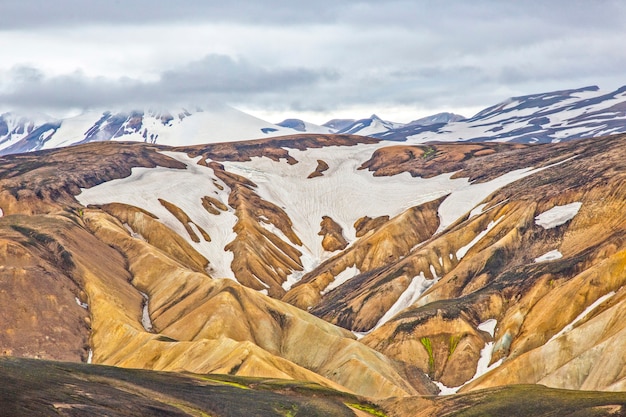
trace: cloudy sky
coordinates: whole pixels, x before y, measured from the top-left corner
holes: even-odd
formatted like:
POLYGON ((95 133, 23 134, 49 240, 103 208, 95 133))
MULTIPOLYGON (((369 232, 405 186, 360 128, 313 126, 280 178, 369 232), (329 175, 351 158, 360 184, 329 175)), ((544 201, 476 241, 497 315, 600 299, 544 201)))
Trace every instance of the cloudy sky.
POLYGON ((301 1, 271 0, 224 1, 202 0, 100 0, 1 0, 0 11, 0 110, 43 111, 59 116, 90 109, 146 106, 189 106, 222 101, 276 123, 286 117, 300 117, 320 124, 332 117, 364 118, 375 112, 385 119, 404 122, 441 111, 453 111, 467 116, 511 96, 594 85, 609 91, 626 84, 626 2, 622 0, 475 0, 471 1, 401 0, 315 0, 301 1))

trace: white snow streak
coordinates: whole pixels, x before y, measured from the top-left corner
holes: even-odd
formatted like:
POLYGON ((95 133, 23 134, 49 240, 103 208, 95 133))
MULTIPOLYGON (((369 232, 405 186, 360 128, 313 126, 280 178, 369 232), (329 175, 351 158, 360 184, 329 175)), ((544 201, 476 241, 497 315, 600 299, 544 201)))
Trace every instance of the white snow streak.
POLYGON ((457 393, 459 389, 501 365, 503 361, 503 359, 498 360, 489 366, 493 352, 494 342, 488 342, 481 351, 475 375, 472 378, 461 385, 456 387, 448 387, 438 381, 433 381, 440 389, 439 395, 451 395, 457 393))
POLYGON ((329 284, 322 292, 321 290, 321 295, 324 295, 334 289, 345 283, 355 276, 360 274, 360 270, 356 266, 352 266, 347 268, 340 273, 335 277, 334 281, 329 284))
POLYGON ((484 203, 477 206, 473 209, 471 211, 468 218, 471 218, 478 215, 482 213, 484 209, 487 205, 488 204, 484 203))
POLYGON ((560 252, 560 251, 555 249, 555 250, 550 251, 534 259, 534 262, 538 263, 541 262, 556 260, 562 258, 563 256, 560 252))
POLYGON ((142 318, 142 324, 145 330, 149 332, 153 332, 153 327, 149 313, 149 298, 147 294, 142 292, 139 293, 143 296, 144 303, 143 301, 142 318))
POLYGON ((556 334, 550 338, 548 342, 550 342, 566 333, 570 331, 574 328, 576 324, 582 320, 591 312, 598 306, 608 299, 615 295, 615 291, 612 291, 599 298, 593 303, 589 306, 570 323, 567 325, 556 334))
POLYGON ((542 213, 535 217, 535 223, 545 229, 549 229, 557 227, 564 224, 575 217, 583 204, 580 202, 576 202, 561 206, 556 206, 542 213))
POLYGON ((84 309, 88 309, 88 304, 86 303, 81 302, 79 298, 77 297, 75 297, 75 300, 78 305, 82 308, 84 309))
POLYGON ((388 311, 386 312, 372 329, 373 330, 381 326, 403 310, 414 304, 422 294, 436 282, 436 279, 426 279, 422 271, 419 275, 414 277, 409 285, 388 311))
MULTIPOLYGON (((439 395, 451 395, 456 393, 459 389, 501 365, 503 361, 503 359, 498 360, 489 366, 493 353, 494 343, 492 340, 491 342, 487 342, 481 351, 477 366, 476 372, 472 378, 461 385, 456 387, 448 387, 438 381, 433 381, 440 389, 439 395)), ((497 322, 495 319, 489 319, 480 324, 476 327, 480 330, 488 332, 493 338, 497 322)))
POLYGON ((488 224, 486 229, 481 232, 470 242, 466 245, 457 250, 456 254, 457 260, 461 260, 473 246, 479 242, 491 229, 501 221, 503 217, 499 217, 496 221, 492 221, 488 224))
POLYGON ((144 241, 146 241, 146 239, 139 233, 135 232, 132 228, 128 223, 124 223, 123 225, 129 233, 130 233, 131 237, 144 241))

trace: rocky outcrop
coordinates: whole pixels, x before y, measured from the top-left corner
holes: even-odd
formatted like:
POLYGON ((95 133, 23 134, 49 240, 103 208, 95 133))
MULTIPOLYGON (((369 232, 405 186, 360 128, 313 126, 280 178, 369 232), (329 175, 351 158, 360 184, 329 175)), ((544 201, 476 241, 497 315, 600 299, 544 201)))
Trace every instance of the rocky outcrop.
POLYGON ((322 247, 329 252, 333 252, 344 249, 349 245, 343 234, 343 228, 329 216, 323 216, 322 221, 320 224, 321 229, 318 235, 323 236, 322 247))
POLYGON ((329 166, 325 161, 321 160, 317 160, 317 166, 315 170, 310 174, 309 174, 307 178, 311 179, 316 177, 323 176, 323 173, 329 169, 329 166))
POLYGON ((389 216, 381 216, 374 218, 368 217, 370 216, 366 216, 359 219, 355 222, 354 226, 356 233, 356 237, 361 237, 371 230, 375 230, 389 220, 389 216))

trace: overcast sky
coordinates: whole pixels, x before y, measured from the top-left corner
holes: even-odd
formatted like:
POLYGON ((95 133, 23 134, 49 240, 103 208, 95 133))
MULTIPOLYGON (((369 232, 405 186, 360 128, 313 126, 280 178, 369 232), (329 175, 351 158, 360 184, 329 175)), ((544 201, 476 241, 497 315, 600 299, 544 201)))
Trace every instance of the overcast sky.
POLYGON ((626 0, 544 0, 402 1, 310 0, 306 1, 260 0, 237 1, 187 0, 172 1, 158 0, 0 0, 0 110, 43 111, 59 116, 84 109, 136 107, 145 105, 174 106, 203 105, 210 102, 224 102, 276 123, 286 117, 299 117, 320 123, 332 117, 363 118, 375 113, 388 120, 404 122, 441 111, 452 111, 468 116, 511 96, 594 85, 609 91, 626 84, 626 0))

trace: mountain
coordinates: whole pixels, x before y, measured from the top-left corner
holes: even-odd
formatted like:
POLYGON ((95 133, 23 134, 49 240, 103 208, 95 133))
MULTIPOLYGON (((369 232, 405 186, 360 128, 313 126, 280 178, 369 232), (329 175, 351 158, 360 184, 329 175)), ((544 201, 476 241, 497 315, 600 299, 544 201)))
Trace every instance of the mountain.
POLYGON ((300 119, 285 119, 285 120, 277 124, 277 126, 293 129, 298 132, 317 133, 324 134, 333 133, 337 131, 325 125, 321 126, 306 122, 300 119))
POLYGON ((452 113, 440 113, 405 123, 386 121, 375 115, 362 119, 334 119, 320 126, 298 119, 287 119, 277 124, 267 122, 228 106, 214 105, 204 109, 160 109, 91 111, 78 116, 57 120, 44 115, 29 116, 7 113, 0 115, 0 155, 19 153, 99 141, 134 141, 174 146, 180 146, 249 140, 303 133, 327 134, 334 133, 367 136, 393 141, 402 141, 412 144, 435 142, 478 142, 555 143, 565 140, 599 136, 626 132, 626 86, 610 93, 602 92, 595 86, 511 98, 499 104, 489 107, 468 119, 452 113))
POLYGON ((327 122, 322 125, 331 129, 335 132, 337 132, 355 123, 355 119, 331 119, 331 120, 327 122))
MULTIPOLYGON (((404 124, 387 121, 383 120, 374 114, 368 118, 357 120, 340 129, 335 133, 344 134, 356 134, 364 136, 372 136, 390 131, 404 126, 404 124)), ((339 124, 336 121, 335 124, 339 124)))
MULTIPOLYGON (((0 305, 0 350, 5 355, 200 375, 228 374, 230 383, 248 386, 250 378, 296 380, 331 397, 338 414, 348 395, 357 396, 361 415, 454 415, 454 409, 475 415, 515 410, 523 414, 582 410, 596 416, 625 413, 626 352, 626 134, 542 144, 488 142, 411 144, 350 135, 300 134, 249 141, 178 146, 110 141, 0 157, 0 305), (528 397, 536 400, 537 408, 529 408, 528 397)), ((105 378, 92 375, 104 370, 76 367, 61 374, 41 371, 52 381, 68 381, 73 372, 97 390, 117 388, 178 404, 188 379, 152 382, 153 373, 139 374, 132 384, 121 370, 105 378)), ((42 363, 3 361, 0 370, 29 387, 33 366, 60 368, 42 363)), ((205 410, 187 396, 182 402, 188 410, 205 410)), ((50 399, 51 404, 69 404, 64 390, 53 388, 64 400, 50 399)))
POLYGON ((412 121, 406 124, 406 126, 429 126, 435 124, 444 124, 456 122, 460 121, 465 119, 465 117, 457 114, 447 112, 439 113, 412 121))
POLYGON ((314 133, 328 133, 328 129, 304 122, 297 129, 287 126, 274 125, 228 106, 219 106, 215 105, 204 110, 199 108, 195 109, 159 110, 152 109, 125 111, 92 111, 71 118, 56 120, 45 116, 27 117, 7 113, 0 115, 0 154, 19 153, 104 140, 134 141, 172 145, 184 145, 256 139, 260 137, 270 137, 297 133, 301 130, 314 133))
POLYGON ((555 143, 565 140, 593 137, 626 132, 626 86, 612 92, 602 92, 595 86, 577 89, 557 91, 511 98, 494 106, 489 107, 469 119, 454 121, 444 121, 427 125, 422 124, 416 125, 410 124, 384 132, 374 134, 375 137, 390 140, 405 140, 410 143, 445 142, 467 141, 472 142, 494 141, 524 143, 555 143))

